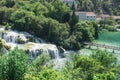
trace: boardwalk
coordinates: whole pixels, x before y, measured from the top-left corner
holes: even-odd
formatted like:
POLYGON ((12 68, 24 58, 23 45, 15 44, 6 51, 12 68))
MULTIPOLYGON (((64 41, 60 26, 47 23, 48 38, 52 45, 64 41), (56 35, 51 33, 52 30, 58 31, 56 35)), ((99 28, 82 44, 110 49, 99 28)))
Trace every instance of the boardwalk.
POLYGON ((103 48, 108 49, 116 50, 120 51, 120 47, 113 46, 102 44, 95 43, 91 43, 85 42, 87 43, 83 43, 90 46, 94 46, 103 48))

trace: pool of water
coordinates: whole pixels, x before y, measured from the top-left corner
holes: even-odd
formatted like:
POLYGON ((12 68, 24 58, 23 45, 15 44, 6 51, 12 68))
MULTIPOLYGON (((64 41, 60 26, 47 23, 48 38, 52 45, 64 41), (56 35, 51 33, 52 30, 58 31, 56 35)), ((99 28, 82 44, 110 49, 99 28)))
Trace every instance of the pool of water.
POLYGON ((113 32, 105 31, 101 31, 99 34, 99 38, 98 39, 93 41, 95 43, 104 44, 114 46, 120 47, 120 32, 113 32))

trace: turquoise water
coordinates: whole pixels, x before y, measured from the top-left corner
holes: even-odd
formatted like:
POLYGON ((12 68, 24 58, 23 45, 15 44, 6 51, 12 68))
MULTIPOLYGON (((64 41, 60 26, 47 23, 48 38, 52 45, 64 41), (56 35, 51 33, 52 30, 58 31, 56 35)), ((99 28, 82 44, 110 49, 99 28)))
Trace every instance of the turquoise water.
POLYGON ((105 31, 101 31, 99 34, 99 38, 98 39, 93 41, 93 42, 103 44, 109 45, 116 46, 120 47, 120 32, 113 32, 105 31))

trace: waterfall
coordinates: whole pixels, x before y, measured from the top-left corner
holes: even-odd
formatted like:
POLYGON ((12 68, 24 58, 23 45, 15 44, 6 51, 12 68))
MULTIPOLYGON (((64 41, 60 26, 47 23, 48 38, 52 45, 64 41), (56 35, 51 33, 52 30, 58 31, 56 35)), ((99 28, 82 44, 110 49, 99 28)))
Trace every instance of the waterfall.
POLYGON ((58 59, 59 57, 59 53, 57 47, 55 45, 42 43, 43 44, 36 43, 38 44, 34 43, 30 43, 34 45, 35 46, 31 47, 31 49, 29 51, 30 55, 32 58, 36 57, 42 53, 47 54, 49 54, 52 59, 55 59, 53 58, 58 59))
POLYGON ((40 38, 34 36, 26 32, 20 32, 9 30, 10 31, 6 30, 2 29, 4 28, 0 28, 0 37, 6 41, 6 45, 10 46, 12 51, 15 47, 18 47, 19 49, 28 50, 29 54, 31 58, 35 58, 41 54, 42 53, 49 54, 52 59, 59 59, 59 52, 57 47, 55 47, 57 46, 53 44, 49 44, 45 42, 45 41, 40 38))
POLYGON ((10 31, 12 32, 8 32, 2 33, 2 36, 5 41, 9 43, 16 43, 17 42, 17 38, 18 34, 14 32, 10 31))

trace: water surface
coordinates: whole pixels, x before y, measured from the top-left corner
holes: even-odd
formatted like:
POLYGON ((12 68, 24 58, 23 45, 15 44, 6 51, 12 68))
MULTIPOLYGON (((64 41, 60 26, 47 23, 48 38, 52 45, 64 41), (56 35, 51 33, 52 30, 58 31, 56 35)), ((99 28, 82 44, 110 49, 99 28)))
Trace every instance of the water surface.
POLYGON ((120 47, 120 32, 113 32, 105 31, 101 31, 99 34, 99 38, 97 38, 99 39, 92 41, 96 43, 109 45, 116 46, 120 47))

